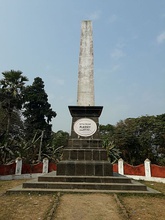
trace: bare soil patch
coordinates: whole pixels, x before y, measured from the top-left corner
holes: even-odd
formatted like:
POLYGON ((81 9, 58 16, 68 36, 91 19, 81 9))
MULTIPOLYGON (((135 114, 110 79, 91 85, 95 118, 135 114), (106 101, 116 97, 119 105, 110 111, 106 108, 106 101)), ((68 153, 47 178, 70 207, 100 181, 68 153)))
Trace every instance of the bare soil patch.
POLYGON ((58 208, 57 209, 56 215, 54 219, 59 220, 79 220, 77 219, 86 220, 110 220, 108 219, 116 220, 120 220, 124 219, 120 209, 119 208, 112 194, 64 194, 60 199, 60 204, 58 208))
POLYGON ((165 218, 165 211, 164 207, 165 201, 165 196, 160 196, 142 195, 125 195, 123 196, 119 196, 119 197, 127 211, 129 215, 129 219, 132 220, 157 220, 155 219, 164 220, 165 218))
POLYGON ((0 219, 5 220, 10 220, 8 219, 15 220, 21 220, 19 219, 28 220, 42 220, 44 219, 54 200, 53 196, 47 195, 39 195, 21 194, 17 195, 13 194, 14 195, 4 195, 0 197, 0 219))
POLYGON ((45 219, 54 203, 55 199, 55 195, 50 195, 30 194, 31 193, 25 194, 12 194, 10 195, 4 194, 6 190, 12 188, 21 184, 27 180, 12 180, 10 181, 0 181, 0 195, 1 193, 0 200, 0 220, 21 220, 19 219, 28 220, 41 220, 45 219))
POLYGON ((125 195, 119 196, 119 198, 127 211, 130 220, 141 220, 139 219, 148 220, 157 220, 155 219, 164 220, 165 218, 165 211, 164 207, 165 201, 165 184, 163 183, 155 182, 143 181, 142 183, 146 185, 151 188, 163 193, 163 195, 158 194, 152 195, 148 194, 138 195, 127 194, 125 195))
POLYGON ((7 181, 7 180, 4 181, 0 180, 0 195, 6 192, 6 190, 10 189, 22 184, 22 183, 26 181, 27 180, 11 180, 7 181))

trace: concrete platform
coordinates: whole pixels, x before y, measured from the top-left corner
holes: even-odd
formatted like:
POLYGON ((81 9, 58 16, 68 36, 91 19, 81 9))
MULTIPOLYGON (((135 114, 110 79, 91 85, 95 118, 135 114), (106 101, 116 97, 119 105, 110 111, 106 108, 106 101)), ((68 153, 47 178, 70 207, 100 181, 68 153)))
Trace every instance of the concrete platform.
POLYGON ((86 183, 131 183, 131 179, 126 177, 122 177, 110 176, 111 177, 106 176, 102 177, 104 176, 56 176, 48 175, 45 175, 38 177, 38 182, 68 182, 72 183, 73 182, 78 183, 76 182, 83 183, 83 182, 86 183))
POLYGON ((7 193, 20 193, 24 192, 31 193, 50 193, 61 192, 68 193, 66 192, 79 193, 94 193, 98 192, 103 193, 160 193, 157 191, 149 188, 145 186, 145 185, 126 177, 120 175, 116 175, 116 174, 108 179, 108 177, 98 178, 100 177, 89 177, 91 178, 83 177, 76 177, 75 181, 73 183, 71 178, 70 176, 69 179, 65 179, 69 177, 61 177, 56 176, 55 177, 55 172, 51 172, 51 173, 41 176, 37 179, 35 179, 26 182, 21 185, 7 191, 7 193), (48 181, 42 181, 42 178, 47 178, 48 181), (57 181, 50 182, 50 180, 54 180, 58 177, 57 181), (96 180, 98 181, 100 178, 100 182, 99 182, 95 182, 96 180), (76 182, 77 180, 81 180, 81 182, 76 182), (60 177, 61 179, 66 181, 61 181, 60 177), (120 182, 123 180, 125 182, 120 182), (107 182, 105 181, 110 181, 112 182, 107 182), (102 182, 103 180, 106 182, 102 182))

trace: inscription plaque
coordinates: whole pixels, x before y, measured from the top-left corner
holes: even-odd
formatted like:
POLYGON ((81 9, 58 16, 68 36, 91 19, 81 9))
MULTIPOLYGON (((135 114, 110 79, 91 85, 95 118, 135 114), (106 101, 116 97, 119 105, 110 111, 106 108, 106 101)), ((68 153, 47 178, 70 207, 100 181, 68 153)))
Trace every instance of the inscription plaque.
POLYGON ((96 124, 92 119, 86 118, 82 118, 78 120, 74 123, 74 131, 80 136, 86 137, 91 136, 95 133, 97 129, 97 125, 96 124))

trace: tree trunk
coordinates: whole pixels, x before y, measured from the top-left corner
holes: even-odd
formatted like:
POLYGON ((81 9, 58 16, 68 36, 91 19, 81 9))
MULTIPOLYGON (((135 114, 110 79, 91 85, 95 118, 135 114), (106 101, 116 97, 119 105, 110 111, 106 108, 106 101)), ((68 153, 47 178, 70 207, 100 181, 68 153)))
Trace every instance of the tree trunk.
POLYGON ((38 161, 41 161, 41 152, 43 139, 44 133, 44 131, 42 131, 40 143, 39 152, 38 157, 38 161))
POLYGON ((11 120, 11 112, 9 112, 8 115, 7 122, 6 135, 6 139, 8 139, 9 135, 10 128, 11 120))

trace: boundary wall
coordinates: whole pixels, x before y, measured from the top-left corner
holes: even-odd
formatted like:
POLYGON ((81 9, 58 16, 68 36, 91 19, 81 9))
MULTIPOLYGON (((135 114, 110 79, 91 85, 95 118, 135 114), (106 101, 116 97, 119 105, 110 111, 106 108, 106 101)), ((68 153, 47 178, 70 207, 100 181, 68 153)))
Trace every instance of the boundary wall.
MULTIPOLYGON (((6 165, 0 165, 0 180, 22 179, 36 178, 37 177, 44 174, 52 171, 56 171, 57 167, 55 163, 49 163, 49 161, 46 157, 43 161, 37 164, 23 164, 21 158, 17 158, 14 163, 13 163, 6 165)), ((133 179, 140 180, 150 181, 161 182, 165 183, 165 166, 160 166, 153 164, 150 163, 152 162, 148 159, 145 160, 144 163, 137 166, 133 166, 124 162, 123 159, 119 159, 117 163, 113 164, 113 172, 115 172, 133 179)))

